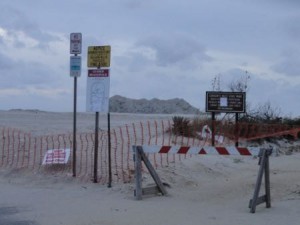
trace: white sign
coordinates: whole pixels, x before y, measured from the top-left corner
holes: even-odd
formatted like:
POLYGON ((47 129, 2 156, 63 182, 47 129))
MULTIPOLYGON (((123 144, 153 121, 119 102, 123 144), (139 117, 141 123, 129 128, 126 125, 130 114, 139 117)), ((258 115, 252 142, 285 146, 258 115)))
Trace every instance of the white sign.
POLYGON ((70 56, 70 76, 73 77, 79 77, 81 74, 81 56, 70 56))
POLYGON ((87 85, 86 106, 86 110, 89 112, 100 112, 105 113, 109 112, 109 94, 110 84, 109 69, 90 69, 92 70, 88 70, 87 85))
POLYGON ((71 33, 70 36, 70 54, 81 54, 82 46, 82 34, 80 33, 71 33))
POLYGON ((220 100, 220 106, 223 107, 227 107, 228 106, 228 102, 227 97, 221 97, 220 100))
POLYGON ((70 156, 70 149, 51 149, 53 150, 48 150, 45 155, 43 160, 42 165, 62 164, 67 164, 68 161, 70 156))

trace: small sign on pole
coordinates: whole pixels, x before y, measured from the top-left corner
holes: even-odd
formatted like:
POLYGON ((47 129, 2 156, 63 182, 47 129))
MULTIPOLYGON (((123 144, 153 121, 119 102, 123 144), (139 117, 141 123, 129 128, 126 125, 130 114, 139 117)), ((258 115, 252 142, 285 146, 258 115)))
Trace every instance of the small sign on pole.
POLYGON ((81 73, 81 56, 70 56, 70 76, 73 77, 80 77, 81 73))
POLYGON ((81 54, 82 48, 82 34, 80 33, 71 33, 70 36, 70 54, 81 54))

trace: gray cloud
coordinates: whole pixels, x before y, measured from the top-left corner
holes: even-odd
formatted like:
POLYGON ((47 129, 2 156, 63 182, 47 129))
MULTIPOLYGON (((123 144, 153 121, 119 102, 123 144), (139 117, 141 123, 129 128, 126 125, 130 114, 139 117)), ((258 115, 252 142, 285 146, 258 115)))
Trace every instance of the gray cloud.
POLYGON ((0 81, 0 88, 19 88, 21 89, 27 87, 34 87, 38 88, 53 87, 61 86, 60 82, 59 75, 53 71, 47 66, 40 63, 32 62, 15 61, 7 57, 0 54, 0 74, 1 72, 0 81))
MULTIPOLYGON (((84 108, 86 79, 85 72, 86 66, 87 46, 107 44, 112 45, 111 84, 111 93, 133 97, 184 98, 197 106, 204 107, 205 91, 209 90, 213 76, 219 73, 224 74, 223 89, 227 89, 227 83, 244 74, 243 68, 251 68, 261 75, 250 81, 249 99, 252 95, 253 102, 265 99, 278 102, 284 99, 282 103, 288 111, 288 104, 297 112, 297 105, 286 99, 290 98, 296 101, 292 94, 296 96, 299 91, 299 83, 297 88, 288 85, 297 85, 299 71, 299 54, 300 26, 299 9, 300 0, 243 0, 206 0, 172 1, 118 0, 88 1, 76 0, 71 2, 54 0, 50 1, 29 0, 23 1, 1 0, 0 5, 0 28, 5 30, 4 40, 0 38, 0 89, 18 89, 17 93, 28 90, 28 96, 20 94, 15 102, 20 108, 30 104, 43 108, 51 105, 52 92, 63 93, 73 86, 68 74, 68 40, 70 32, 83 32, 83 71, 78 83, 78 96, 84 99, 77 104, 84 108), (277 73, 285 75, 286 84, 276 81, 277 73), (279 55, 280 51, 289 48, 295 50, 279 55), (21 49, 19 57, 17 49, 21 49), (266 72, 269 76, 262 76, 266 72)), ((52 101, 52 107, 61 107, 65 106, 52 101)), ((73 98, 70 93, 65 93, 64 100, 73 98)), ((12 96, 8 96, 8 105, 12 96)))
POLYGON ((142 5, 144 1, 140 0, 128 0, 124 1, 121 2, 125 2, 122 4, 125 4, 126 7, 133 9, 140 8, 142 5))
MULTIPOLYGON (((285 25, 286 34, 290 37, 292 41, 295 41, 298 45, 300 42, 300 17, 299 15, 296 15, 292 16, 287 19, 286 20, 284 25, 285 25)), ((300 1, 299 2, 300 4, 300 1)))
POLYGON ((137 46, 149 47, 155 51, 156 55, 156 65, 163 67, 174 65, 184 66, 189 67, 193 67, 201 65, 204 62, 210 61, 213 59, 208 55, 207 55, 205 47, 196 39, 190 36, 179 34, 170 34, 167 36, 152 36, 142 39, 137 42, 137 46))
MULTIPOLYGON (((2 5, 2 7, 0 3, 0 27, 7 29, 10 35, 15 35, 16 31, 21 31, 23 32, 30 37, 38 41, 39 43, 38 47, 41 48, 45 48, 48 46, 48 42, 55 41, 59 40, 58 37, 42 31, 39 27, 38 24, 28 17, 27 16, 27 15, 20 11, 15 8, 9 7, 11 6, 2 5)), ((19 47, 24 47, 19 43, 14 43, 19 47)))
POLYGON ((300 66, 300 60, 299 56, 300 52, 298 50, 292 49, 294 50, 287 50, 281 54, 281 61, 271 66, 271 69, 276 72, 289 76, 300 76, 300 69, 299 64, 300 66))
MULTIPOLYGON (((280 79, 265 79, 266 75, 251 73, 251 71, 247 71, 250 76, 248 83, 248 89, 246 94, 246 98, 247 104, 250 104, 250 108, 253 109, 260 105, 270 102, 272 106, 281 109, 284 115, 294 112, 293 116, 296 116, 295 112, 297 112, 297 107, 300 107, 296 104, 291 104, 291 102, 296 103, 298 98, 300 85, 291 85, 288 81, 280 79)), ((228 86, 233 80, 238 80, 245 76, 245 70, 237 68, 233 68, 220 74, 221 83, 222 89, 221 91, 229 91, 228 86)))
MULTIPOLYGON (((15 64, 13 60, 8 57, 4 55, 0 52, 0 71, 2 75, 5 71, 9 71, 8 70, 13 68, 15 64)), ((1 75, 0 77, 2 77, 1 75)))
POLYGON ((253 108, 259 104, 263 104, 269 101, 273 107, 277 107, 277 108, 281 109, 285 116, 299 116, 299 104, 297 104, 298 100, 300 85, 291 85, 291 83, 284 80, 278 79, 271 80, 265 79, 260 78, 259 76, 253 75, 251 81, 251 88, 247 97, 252 104, 253 108))
POLYGON ((129 53, 125 56, 119 56, 114 58, 114 62, 117 67, 120 67, 127 68, 129 72, 138 72, 145 71, 149 65, 150 67, 152 62, 146 57, 143 54, 139 53, 138 53, 133 52, 129 53))

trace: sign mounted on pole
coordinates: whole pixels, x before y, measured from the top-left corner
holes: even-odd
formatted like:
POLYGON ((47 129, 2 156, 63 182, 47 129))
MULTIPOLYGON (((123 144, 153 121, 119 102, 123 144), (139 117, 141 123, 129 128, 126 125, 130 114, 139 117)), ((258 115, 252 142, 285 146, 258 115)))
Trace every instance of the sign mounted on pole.
POLYGON ((81 56, 70 56, 70 76, 73 77, 80 77, 81 73, 81 56))
POLYGON ((212 91, 210 92, 206 92, 206 112, 224 112, 231 113, 243 113, 245 112, 246 102, 245 104, 246 93, 244 92, 220 92, 212 91))
POLYGON ((110 60, 111 46, 89 46, 88 49, 88 55, 87 66, 90 67, 110 67, 110 60))
POLYGON ((80 33, 71 33, 70 36, 70 54, 81 54, 82 46, 82 34, 80 33))
POLYGON ((109 110, 109 92, 110 84, 109 69, 89 69, 88 72, 87 82, 86 109, 89 112, 98 112, 107 113, 109 110))

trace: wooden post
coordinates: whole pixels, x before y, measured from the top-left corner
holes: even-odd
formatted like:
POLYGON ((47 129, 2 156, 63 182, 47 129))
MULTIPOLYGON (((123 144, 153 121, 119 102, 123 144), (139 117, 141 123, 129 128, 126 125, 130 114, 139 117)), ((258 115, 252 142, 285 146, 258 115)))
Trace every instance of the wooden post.
POLYGON ((238 123, 239 119, 239 114, 237 113, 235 113, 235 146, 238 147, 239 145, 239 141, 238 143, 239 137, 239 127, 238 123))
POLYGON ((269 163, 269 156, 271 155, 272 151, 270 153, 270 149, 268 149, 266 153, 265 170, 265 185, 266 201, 266 207, 269 208, 271 207, 271 202, 270 185, 270 180, 269 163))
POLYGON ((261 151, 259 155, 260 157, 259 164, 260 166, 256 183, 255 190, 253 196, 253 197, 250 201, 249 205, 250 211, 251 213, 255 213, 256 207, 256 206, 265 202, 266 202, 266 207, 269 208, 271 207, 270 185, 269 166, 269 157, 272 153, 272 149, 261 149, 261 151), (266 191, 265 195, 259 197, 259 193, 262 181, 263 174, 265 174, 265 191, 266 191))
POLYGON ((212 146, 215 146, 215 131, 216 133, 215 129, 216 131, 215 126, 215 112, 212 112, 212 137, 211 138, 212 146))
POLYGON ((164 186, 154 168, 144 152, 142 146, 133 146, 134 155, 135 169, 135 177, 136 183, 135 196, 136 200, 141 200, 143 194, 151 194, 160 193, 163 195, 167 195, 167 192, 164 186), (156 187, 142 188, 142 160, 145 164, 145 165, 156 184, 156 187))
POLYGON ((141 200, 142 198, 142 170, 141 155, 140 155, 138 150, 136 146, 133 146, 134 156, 135 174, 135 182, 136 186, 135 193, 134 192, 136 200, 141 200))
POLYGON ((138 151, 147 168, 156 184, 159 190, 163 195, 167 195, 167 192, 165 188, 154 168, 146 155, 143 150, 141 146, 137 146, 138 151))

